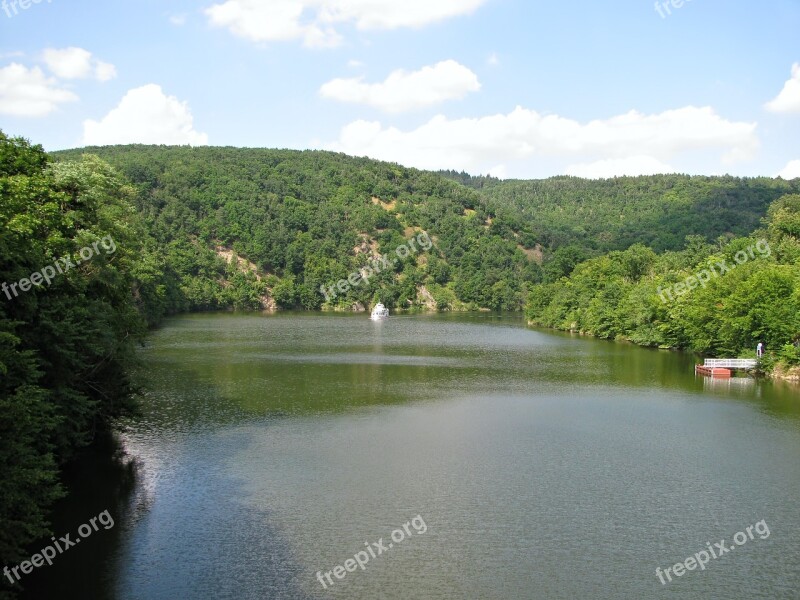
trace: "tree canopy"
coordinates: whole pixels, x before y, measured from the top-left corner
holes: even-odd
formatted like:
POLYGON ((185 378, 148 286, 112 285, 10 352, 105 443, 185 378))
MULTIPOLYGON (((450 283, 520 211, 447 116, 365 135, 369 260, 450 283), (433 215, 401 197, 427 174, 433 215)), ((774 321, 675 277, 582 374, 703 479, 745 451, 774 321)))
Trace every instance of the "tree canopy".
POLYGON ((19 138, 9 138, 0 131, 0 282, 3 286, 0 296, 0 524, 0 562, 7 564, 20 560, 25 546, 48 533, 47 510, 60 493, 58 467, 133 408, 131 383, 128 374, 134 341, 147 331, 133 294, 145 234, 133 205, 136 192, 110 166, 91 156, 77 162, 51 164, 42 148, 19 138))
POLYGON ((570 274, 553 282, 534 286, 529 294, 526 312, 530 322, 560 329, 578 331, 601 337, 626 339, 643 345, 682 348, 712 355, 731 357, 754 356, 757 343, 762 342, 772 351, 771 358, 797 365, 799 356, 793 343, 800 338, 800 195, 785 195, 770 205, 761 227, 749 236, 730 239, 723 238, 712 244, 697 236, 689 236, 683 250, 658 254, 643 245, 635 245, 623 251, 616 251, 579 263, 570 274))
POLYGON ((753 230, 771 202, 787 193, 800 191, 799 183, 767 178, 660 176, 591 181, 566 176, 540 181, 505 181, 453 172, 431 173, 382 162, 327 152, 203 147, 115 146, 55 153, 56 160, 75 160, 82 152, 95 153, 121 171, 138 188, 137 207, 159 247, 155 266, 169 275, 161 300, 165 312, 231 307, 252 308, 273 305, 317 310, 326 302, 320 286, 331 285, 357 271, 378 254, 389 255, 416 232, 425 231, 435 240, 433 249, 399 262, 391 272, 337 296, 332 303, 346 308, 356 303, 367 304, 378 298, 394 308, 412 308, 423 304, 426 289, 441 308, 520 310, 530 285, 563 277, 585 258, 640 243, 657 250, 679 250, 686 235, 703 235, 709 242, 720 236, 746 235, 753 230))

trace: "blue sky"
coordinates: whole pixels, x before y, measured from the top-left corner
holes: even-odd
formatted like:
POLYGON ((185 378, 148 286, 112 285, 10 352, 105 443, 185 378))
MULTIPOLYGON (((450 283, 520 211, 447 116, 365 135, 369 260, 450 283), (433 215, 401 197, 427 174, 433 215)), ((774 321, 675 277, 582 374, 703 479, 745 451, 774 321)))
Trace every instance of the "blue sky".
POLYGON ((80 0, 6 0, 0 7, 0 127, 8 134, 25 136, 51 150, 106 143, 170 143, 330 149, 431 169, 446 168, 511 177, 544 177, 566 173, 593 177, 670 172, 800 177, 800 1, 774 0, 763 5, 745 1, 693 0, 641 0, 536 2, 517 0, 226 0, 190 1, 120 0, 102 4, 80 0))

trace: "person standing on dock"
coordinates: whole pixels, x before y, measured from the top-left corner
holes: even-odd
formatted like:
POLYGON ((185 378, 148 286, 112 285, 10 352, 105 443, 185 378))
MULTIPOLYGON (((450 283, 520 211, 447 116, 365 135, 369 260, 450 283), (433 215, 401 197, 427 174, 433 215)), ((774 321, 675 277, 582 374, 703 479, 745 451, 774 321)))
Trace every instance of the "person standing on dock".
POLYGON ((757 357, 760 358, 763 356, 764 346, 765 345, 761 342, 760 341, 757 345, 757 357))

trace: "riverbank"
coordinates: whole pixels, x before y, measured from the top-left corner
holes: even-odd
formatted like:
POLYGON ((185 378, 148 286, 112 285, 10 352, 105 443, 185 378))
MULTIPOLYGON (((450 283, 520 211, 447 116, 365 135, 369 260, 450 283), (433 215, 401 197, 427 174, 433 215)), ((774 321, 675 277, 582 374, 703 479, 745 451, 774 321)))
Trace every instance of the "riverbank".
POLYGON ((771 378, 795 383, 800 383, 800 366, 788 366, 778 363, 772 371, 771 378))
MULTIPOLYGON (((800 366, 792 366, 779 362, 775 362, 772 367, 760 373, 765 377, 793 383, 800 383, 800 366)), ((657 346, 637 343, 635 340, 620 336, 611 341, 622 341, 636 345, 643 348, 647 348, 687 353, 692 352, 684 348, 668 346, 657 346)), ((597 339, 609 339, 586 332, 573 329, 561 329, 546 326, 531 320, 526 319, 527 325, 533 327, 539 327, 556 331, 566 332, 597 339)), ((721 358, 719 357, 710 355, 706 358, 721 358)))

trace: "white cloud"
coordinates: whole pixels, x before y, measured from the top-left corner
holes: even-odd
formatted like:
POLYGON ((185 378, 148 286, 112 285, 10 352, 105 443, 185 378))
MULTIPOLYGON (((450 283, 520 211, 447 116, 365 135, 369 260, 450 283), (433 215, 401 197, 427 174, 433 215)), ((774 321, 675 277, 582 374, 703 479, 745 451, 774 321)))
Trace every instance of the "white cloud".
POLYGON ((458 16, 471 14, 488 0, 437 0, 433 3, 429 0, 407 0, 400 2, 393 0, 323 0, 319 2, 304 0, 310 4, 321 4, 318 17, 325 22, 354 22, 360 30, 387 30, 405 27, 417 28, 458 16))
POLYGON ((487 65, 492 66, 490 67, 495 67, 500 65, 500 61, 499 57, 497 53, 492 53, 487 59, 486 61, 487 65))
POLYGON ((102 81, 107 81, 116 77, 117 74, 115 66, 112 64, 100 61, 97 61, 94 68, 94 75, 97 80, 102 81))
POLYGON ((627 158, 599 160, 594 162, 570 165, 565 170, 565 174, 591 179, 599 179, 627 175, 631 176, 642 175, 649 175, 665 173, 674 173, 675 169, 669 165, 651 156, 633 156, 627 158))
POLYGON ((329 47, 339 45, 343 38, 333 27, 339 24, 353 24, 360 30, 386 30, 407 27, 418 28, 453 17, 472 13, 488 0, 405 0, 401 2, 394 0, 268 0, 229 0, 209 7, 205 11, 211 25, 228 29, 235 35, 256 42, 302 40, 308 47, 329 47))
POLYGON ((767 109, 773 112, 780 112, 787 113, 800 112, 800 63, 793 64, 791 72, 792 76, 785 84, 782 90, 777 97, 765 105, 767 109))
POLYGON ((477 76, 468 68, 452 60, 446 60, 413 72, 402 70, 393 71, 382 83, 369 84, 363 82, 363 78, 335 79, 324 84, 319 90, 322 97, 345 102, 363 104, 389 112, 395 113, 432 106, 453 99, 460 99, 470 92, 478 91, 481 87, 477 76))
POLYGON ((70 91, 59 87, 59 83, 53 78, 48 78, 39 67, 29 69, 22 65, 13 63, 8 66, 0 69, 0 114, 25 117, 39 117, 47 115, 57 109, 61 103, 78 101, 78 97, 70 91))
POLYGON ((193 145, 208 145, 208 135, 194 130, 193 117, 186 102, 182 102, 173 96, 166 96, 159 85, 149 84, 142 87, 130 90, 123 98, 117 107, 113 109, 100 121, 88 120, 84 121, 84 131, 82 143, 86 145, 102 145, 136 143, 148 144, 193 145))
POLYGON ((323 29, 315 23, 301 23, 301 18, 306 8, 305 3, 309 0, 271 0, 267 3, 260 0, 229 0, 223 3, 210 6, 205 12, 212 26, 228 28, 235 35, 255 42, 303 40, 306 46, 313 47, 335 46, 341 43, 341 37, 330 27, 323 29))
POLYGON ((170 23, 176 26, 182 26, 186 24, 187 20, 187 14, 176 14, 169 17, 170 23))
POLYGON ((800 160, 791 160, 777 176, 782 178, 788 180, 796 178, 800 178, 800 160))
POLYGON ((84 49, 76 47, 60 49, 47 48, 43 52, 43 60, 53 74, 62 79, 84 79, 92 77, 100 81, 106 81, 116 77, 116 68, 111 64, 93 58, 92 53, 84 49))
POLYGON ((725 154, 742 158, 751 157, 757 148, 756 123, 732 122, 722 118, 710 107, 689 107, 648 115, 633 111, 604 120, 596 120, 584 124, 556 115, 543 116, 534 111, 518 107, 510 113, 474 118, 451 120, 441 114, 411 132, 384 126, 380 122, 354 121, 343 128, 337 141, 325 147, 355 155, 364 155, 426 169, 463 169, 478 173, 499 162, 520 161, 541 157, 568 157, 587 162, 635 157, 651 157, 658 161, 665 161, 682 152, 698 150, 722 150, 725 154))
POLYGON ((366 65, 362 61, 354 59, 352 59, 348 61, 347 65, 349 68, 353 68, 355 69, 364 67, 366 65))

